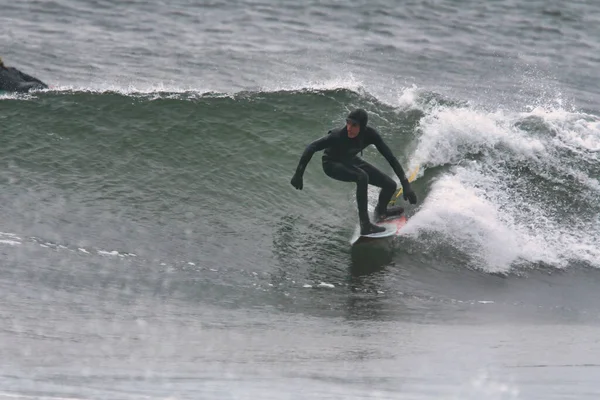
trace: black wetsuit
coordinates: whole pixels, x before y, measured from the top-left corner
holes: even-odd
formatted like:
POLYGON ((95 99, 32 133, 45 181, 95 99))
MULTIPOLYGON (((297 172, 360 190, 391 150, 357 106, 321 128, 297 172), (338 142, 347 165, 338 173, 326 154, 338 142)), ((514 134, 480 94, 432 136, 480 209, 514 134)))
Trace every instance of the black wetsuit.
POLYGON ((390 164, 396 174, 403 183, 407 181, 404 171, 390 149, 376 130, 365 125, 355 138, 349 138, 346 127, 331 131, 325 136, 309 144, 301 156, 296 173, 302 176, 308 163, 316 151, 325 150, 322 159, 322 166, 325 173, 332 178, 342 181, 357 183, 356 194, 359 216, 362 225, 369 222, 367 190, 368 184, 382 188, 379 196, 379 200, 376 210, 385 210, 395 191, 397 186, 395 181, 372 165, 361 159, 358 155, 365 148, 370 145, 374 145, 390 164))
POLYGON ((31 76, 24 73, 13 67, 8 67, 0 66, 0 91, 13 92, 27 92, 33 89, 45 89, 49 87, 46 84, 39 80, 31 76))

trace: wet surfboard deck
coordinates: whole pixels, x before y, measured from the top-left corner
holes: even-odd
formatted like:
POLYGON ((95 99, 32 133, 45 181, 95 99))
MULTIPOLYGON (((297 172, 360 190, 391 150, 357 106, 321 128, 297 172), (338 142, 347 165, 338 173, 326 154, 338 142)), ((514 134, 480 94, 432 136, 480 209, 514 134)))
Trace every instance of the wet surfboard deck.
POLYGON ((386 229, 385 231, 368 235, 360 235, 358 231, 351 241, 352 245, 369 241, 392 237, 398 235, 403 226, 406 224, 407 220, 406 216, 403 213, 402 215, 385 219, 385 220, 375 223, 377 225, 385 227, 386 229))

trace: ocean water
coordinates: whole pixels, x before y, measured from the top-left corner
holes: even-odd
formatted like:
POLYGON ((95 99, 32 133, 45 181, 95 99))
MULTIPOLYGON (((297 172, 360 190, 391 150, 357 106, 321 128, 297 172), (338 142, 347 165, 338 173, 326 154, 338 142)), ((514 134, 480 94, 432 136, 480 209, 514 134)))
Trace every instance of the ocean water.
MULTIPOLYGON (((0 16, 0 58, 49 84, 51 89, 27 94, 0 94, 0 253, 0 399, 596 399, 600 394, 600 291, 600 85, 595 75, 599 67, 600 8, 594 1, 409 1, 230 1, 24 1, 3 4, 0 16), (289 185, 304 146, 342 124, 348 111, 362 106, 407 172, 420 168, 413 186, 420 202, 405 207, 409 222, 396 238, 351 247, 358 223, 354 185, 331 180, 323 173, 317 153, 306 170, 302 192, 289 185)), ((392 170, 375 148, 367 148, 363 158, 392 175, 392 170)), ((370 207, 376 203, 377 189, 370 188, 370 207)))

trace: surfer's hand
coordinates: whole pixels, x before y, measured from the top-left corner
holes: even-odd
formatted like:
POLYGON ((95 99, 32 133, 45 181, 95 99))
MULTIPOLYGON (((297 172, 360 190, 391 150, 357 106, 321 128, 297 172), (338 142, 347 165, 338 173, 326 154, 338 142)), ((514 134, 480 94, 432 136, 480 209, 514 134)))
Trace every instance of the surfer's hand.
POLYGON ((406 200, 410 202, 410 204, 416 204, 417 202, 417 197, 415 193, 412 189, 410 184, 408 181, 404 181, 403 183, 402 181, 403 190, 403 194, 404 200, 406 200))
POLYGON ((417 202, 417 197, 414 191, 411 190, 407 192, 406 190, 404 193, 404 199, 409 201, 411 205, 412 204, 416 204, 417 202))
POLYGON ((301 175, 295 174, 294 175, 291 180, 291 183, 296 189, 301 190, 302 190, 303 186, 303 179, 301 175))

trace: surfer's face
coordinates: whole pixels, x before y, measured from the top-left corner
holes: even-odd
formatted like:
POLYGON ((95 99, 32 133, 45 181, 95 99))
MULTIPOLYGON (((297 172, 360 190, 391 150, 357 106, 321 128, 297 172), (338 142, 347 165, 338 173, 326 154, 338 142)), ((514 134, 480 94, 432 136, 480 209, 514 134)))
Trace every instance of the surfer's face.
POLYGON ((360 125, 357 123, 353 121, 348 119, 347 121, 346 119, 346 126, 349 138, 350 137, 351 138, 355 137, 359 134, 360 130, 360 125))

